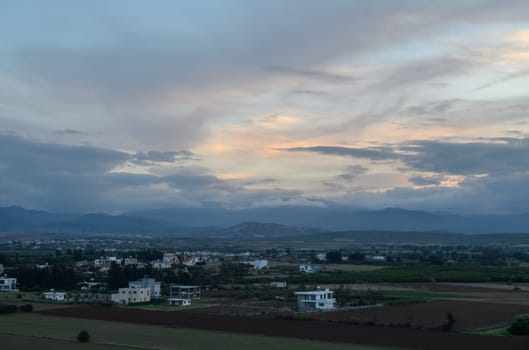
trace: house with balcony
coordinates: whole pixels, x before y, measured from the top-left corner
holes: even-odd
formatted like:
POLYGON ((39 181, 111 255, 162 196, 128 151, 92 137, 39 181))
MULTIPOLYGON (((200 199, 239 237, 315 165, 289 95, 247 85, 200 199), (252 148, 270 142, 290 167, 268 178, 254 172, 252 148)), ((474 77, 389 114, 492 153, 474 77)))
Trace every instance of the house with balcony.
POLYGON ((157 282, 154 278, 143 278, 143 279, 131 282, 129 282, 129 288, 148 288, 150 291, 150 296, 152 297, 159 298, 161 295, 161 282, 157 282))
POLYGON ((301 311, 313 311, 322 310, 320 311, 332 310, 336 308, 336 300, 333 295, 333 290, 327 289, 321 290, 320 289, 313 291, 305 291, 295 292, 297 299, 298 309, 301 311))
POLYGON ((310 274, 319 272, 320 270, 319 266, 315 265, 307 264, 302 264, 300 265, 299 266, 299 271, 303 273, 308 273, 310 274))
POLYGON ((19 290, 16 287, 17 282, 17 278, 10 278, 6 276, 2 276, 4 277, 0 277, 0 292, 14 292, 19 290))
POLYGON ((200 299, 201 295, 201 290, 200 286, 182 285, 173 285, 169 286, 170 296, 168 300, 169 305, 176 306, 184 306, 191 305, 191 301, 200 299))

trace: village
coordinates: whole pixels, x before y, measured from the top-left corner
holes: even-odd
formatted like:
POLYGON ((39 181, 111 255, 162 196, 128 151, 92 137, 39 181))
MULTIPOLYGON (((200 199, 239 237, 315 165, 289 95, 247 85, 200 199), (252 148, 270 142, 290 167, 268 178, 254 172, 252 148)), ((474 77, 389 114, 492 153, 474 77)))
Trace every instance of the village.
MULTIPOLYGON (((206 251, 163 252, 161 258, 147 261, 132 257, 105 256, 91 260, 76 261, 70 268, 79 276, 88 276, 85 280, 76 283, 75 287, 66 291, 53 288, 40 292, 40 298, 34 288, 19 290, 17 286, 17 278, 3 274, 0 278, 0 291, 5 292, 20 293, 34 301, 66 303, 111 303, 120 305, 139 304, 148 305, 152 303, 158 305, 164 302, 169 306, 178 307, 190 306, 201 299, 202 290, 211 291, 212 295, 220 288, 209 285, 197 285, 166 283, 147 276, 138 279, 123 282, 109 281, 116 271, 133 271, 137 275, 141 275, 142 271, 150 272, 158 276, 165 276, 174 272, 191 276, 199 269, 211 273, 219 269, 228 270, 238 278, 256 276, 271 272, 269 261, 261 256, 256 256, 250 252, 236 253, 222 253, 206 251), (210 265, 210 269, 205 269, 206 265, 210 265), (117 291, 108 286, 117 287, 117 291)), ((314 290, 292 290, 290 297, 295 297, 297 301, 297 309, 301 311, 331 310, 336 308, 336 301, 331 290, 318 287, 314 290)), ((287 281, 277 280, 266 284, 254 283, 259 289, 288 290, 287 281)), ((316 274, 321 270, 319 265, 303 262, 297 267, 299 274, 316 274)), ((33 265, 33 271, 51 271, 54 267, 47 262, 33 265)), ((316 256, 322 262, 326 262, 326 254, 321 253, 316 256)), ((0 272, 4 274, 4 267, 0 264, 0 272)), ((286 300, 285 296, 277 296, 279 300, 286 300)))
MULTIPOLYGON (((340 249, 330 244, 297 243, 281 242, 275 246, 258 240, 237 246, 229 241, 217 248, 212 247, 215 242, 204 240, 198 245, 196 241, 179 239, 170 243, 166 238, 126 237, 95 237, 86 238, 22 239, 0 241, 0 313, 16 313, 21 322, 51 317, 51 321, 76 318, 126 322, 163 326, 258 333, 265 327, 271 335, 306 337, 308 333, 297 334, 294 325, 301 321, 305 328, 317 327, 320 331, 314 333, 315 339, 323 339, 341 329, 339 338, 349 343, 366 335, 370 344, 386 344, 376 334, 381 328, 403 334, 411 332, 419 337, 433 337, 440 332, 459 335, 469 331, 475 332, 497 326, 497 332, 503 332, 522 315, 529 312, 529 270, 526 265, 529 258, 524 245, 436 244, 416 244, 387 242, 351 244, 340 249), (31 312, 36 318, 26 315, 31 312), (239 321, 242 317, 244 328, 239 321)), ((414 344, 403 341, 401 346, 414 348, 414 344)))

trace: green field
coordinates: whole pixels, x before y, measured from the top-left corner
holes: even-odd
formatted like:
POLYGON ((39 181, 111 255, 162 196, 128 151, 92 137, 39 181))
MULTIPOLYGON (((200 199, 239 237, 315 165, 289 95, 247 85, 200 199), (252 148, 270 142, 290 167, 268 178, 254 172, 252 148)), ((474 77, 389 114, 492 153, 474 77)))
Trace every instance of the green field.
MULTIPOLYGON (((325 264, 320 266, 321 267, 323 271, 347 271, 345 272, 354 271, 360 272, 367 271, 373 271, 382 269, 386 267, 387 266, 375 265, 367 265, 345 264, 325 264)), ((300 266, 296 263, 296 267, 300 266)))
POLYGON ((36 314, 12 314, 8 315, 0 315, 0 340, 3 350, 31 348, 35 350, 46 349, 106 349, 117 349, 117 346, 140 349, 159 349, 204 350, 208 349, 225 350, 251 349, 260 350, 276 349, 281 350, 346 350, 374 350, 382 348, 373 346, 338 344, 289 338, 270 337, 238 334, 223 332, 153 326, 93 320, 55 317, 36 314), (76 337, 80 330, 87 330, 91 336, 91 344, 79 344, 74 342, 76 337))
POLYGON ((443 293, 427 292, 409 290, 403 291, 405 290, 388 290, 382 292, 384 296, 391 297, 403 298, 426 299, 454 299, 469 298, 473 298, 471 296, 456 294, 443 293))
POLYGON ((2 345, 2 349, 10 350, 29 349, 33 349, 38 350, 42 349, 65 350, 121 350, 125 347, 118 345, 111 345, 88 343, 90 344, 84 344, 69 340, 64 340, 40 337, 33 337, 12 335, 0 334, 0 341, 2 345))
POLYGON ((472 333, 477 334, 484 335, 505 336, 509 336, 508 328, 510 327, 510 324, 505 324, 503 325, 473 330, 472 333))
POLYGON ((324 273, 292 277, 286 279, 288 283, 321 284, 356 283, 360 282, 379 283, 437 282, 529 282, 529 268, 509 267, 456 266, 415 266, 389 267, 371 271, 341 271, 333 273, 324 273))

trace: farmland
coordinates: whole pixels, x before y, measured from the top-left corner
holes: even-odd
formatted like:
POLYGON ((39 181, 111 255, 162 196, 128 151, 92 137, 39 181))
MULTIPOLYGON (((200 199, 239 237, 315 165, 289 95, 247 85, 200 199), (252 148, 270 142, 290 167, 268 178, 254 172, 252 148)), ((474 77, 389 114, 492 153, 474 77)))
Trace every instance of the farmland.
POLYGON ((447 313, 450 312, 455 318, 454 330, 463 332, 492 325, 503 324, 512 320, 518 315, 529 313, 529 306, 494 303, 474 302, 455 300, 429 300, 424 302, 404 305, 399 305, 322 313, 310 314, 306 317, 323 320, 346 321, 364 323, 393 324, 408 324, 412 327, 431 328, 439 327, 446 322, 447 313))
POLYGON ((254 349, 268 349, 345 350, 349 349, 360 350, 376 350, 381 348, 370 346, 355 346, 297 339, 276 337, 266 337, 254 335, 236 334, 221 332, 126 323, 120 322, 99 321, 87 319, 55 317, 36 314, 19 314, 17 315, 4 315, 0 317, 0 341, 2 341, 2 349, 16 349, 31 348, 36 350, 43 349, 91 349, 111 350, 126 347, 138 349, 177 349, 202 350, 215 348, 221 350, 254 349), (91 335, 91 344, 81 344, 74 342, 76 334, 83 329, 88 330, 91 335))
POLYGON ((38 241, 7 243, 2 258, 9 274, 18 277, 19 291, 1 294, 0 302, 6 304, 33 304, 35 312, 31 314, 4 315, 0 320, 2 336, 6 338, 6 344, 26 344, 32 338, 37 348, 76 347, 75 336, 81 329, 87 329, 93 337, 86 349, 122 347, 169 349, 177 345, 181 349, 204 349, 213 347, 223 349, 269 348, 280 349, 370 349, 374 347, 436 350, 447 349, 522 349, 528 344, 526 339, 507 335, 506 328, 521 314, 529 313, 529 270, 525 248, 517 246, 494 247, 376 244, 329 251, 283 247, 253 251, 247 241, 236 249, 183 251, 165 245, 168 241, 162 238, 136 238, 132 240, 95 238, 88 240, 57 240, 41 249, 38 241), (160 281, 162 298, 135 305, 110 305, 110 293, 145 276, 160 281), (302 313, 297 306, 295 292, 319 289, 328 288, 334 292, 337 309, 326 313, 302 313), (201 285, 201 300, 193 300, 191 306, 179 308, 169 306, 166 299, 173 284, 201 285), (44 300, 43 295, 50 287, 69 292, 68 301, 57 303, 44 300), (155 263, 166 256, 171 262, 169 267, 155 268, 155 263), (266 268, 254 268, 251 261, 267 261, 266 268), (307 274, 299 267, 308 264, 316 268, 307 274), (14 256, 9 247, 20 246, 14 256))
POLYGON ((324 274, 309 276, 300 276, 292 277, 287 280, 291 283, 317 283, 321 284, 330 283, 356 283, 360 282, 381 283, 404 283, 427 282, 522 282, 529 282, 529 268, 519 267, 493 267, 471 266, 438 267, 436 266, 400 266, 398 267, 390 267, 365 271, 339 271, 333 274, 324 274))
POLYGON ((169 327, 180 327, 216 331, 263 335, 271 337, 288 337, 340 343, 359 344, 369 344, 380 346, 416 349, 440 350, 449 347, 455 349, 524 349, 527 341, 521 338, 487 336, 411 328, 352 324, 340 322, 333 322, 313 320, 285 319, 276 319, 253 317, 209 315, 192 311, 169 312, 159 311, 150 311, 127 308, 91 307, 80 307, 43 311, 44 314, 71 318, 69 317, 117 322, 127 322, 137 324, 145 324, 169 327))

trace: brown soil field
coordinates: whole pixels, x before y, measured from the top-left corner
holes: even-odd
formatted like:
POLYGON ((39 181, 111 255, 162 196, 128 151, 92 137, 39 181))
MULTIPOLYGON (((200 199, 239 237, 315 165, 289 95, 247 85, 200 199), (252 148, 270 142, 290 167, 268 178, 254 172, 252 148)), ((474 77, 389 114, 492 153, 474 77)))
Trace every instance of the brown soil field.
POLYGON ((307 317, 322 320, 345 321, 349 320, 360 321, 373 321, 377 323, 393 324, 410 322, 412 326, 419 326, 428 328, 432 328, 440 325, 446 322, 448 312, 452 313, 455 319, 454 329, 459 331, 485 327, 509 322, 513 320, 516 315, 529 313, 529 306, 508 304, 479 302, 448 300, 429 300, 423 303, 368 308, 320 313, 307 314, 307 317))
POLYGON ((455 284, 441 283, 411 283, 407 284, 391 284, 391 289, 411 290, 424 292, 453 293, 462 296, 469 296, 474 299, 471 300, 492 303, 496 303, 522 305, 529 306, 529 292, 525 290, 516 290, 497 287, 495 288, 492 284, 474 285, 455 284))
POLYGON ((83 307, 41 311, 47 315, 62 316, 146 324, 214 330, 232 332, 288 337, 345 343, 366 344, 413 349, 434 350, 458 349, 503 350, 510 350, 527 349, 529 345, 529 339, 513 337, 500 337, 414 329, 407 328, 372 326, 364 326, 322 321, 271 319, 247 317, 210 315, 195 313, 189 311, 169 312, 107 307, 87 306, 83 307))
POLYGON ((461 284, 439 283, 400 283, 398 284, 389 284, 389 286, 396 288, 409 289, 423 291, 446 293, 488 293, 486 292, 492 293, 496 292, 509 294, 516 293, 520 294, 520 293, 529 295, 529 293, 525 292, 517 291, 512 290, 515 286, 511 286, 511 290, 505 288, 494 287, 494 286, 483 284, 483 286, 475 285, 461 284))

